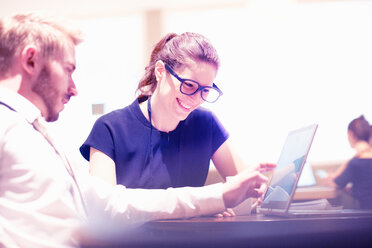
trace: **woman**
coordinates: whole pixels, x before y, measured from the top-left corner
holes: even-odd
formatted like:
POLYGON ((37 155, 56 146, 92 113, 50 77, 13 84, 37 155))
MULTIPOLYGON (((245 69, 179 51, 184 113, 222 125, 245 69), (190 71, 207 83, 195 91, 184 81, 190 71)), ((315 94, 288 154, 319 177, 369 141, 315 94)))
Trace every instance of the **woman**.
MULTIPOLYGON (((90 170, 91 174, 98 176, 113 184, 122 184, 130 188, 161 188, 191 186, 201 186, 205 183, 211 158, 218 171, 225 180, 227 176, 232 176, 244 169, 243 164, 239 162, 230 145, 227 132, 214 115, 209 111, 199 106, 205 101, 214 102, 222 95, 222 91, 213 83, 219 67, 219 58, 215 49, 207 39, 200 34, 186 33, 179 35, 171 33, 165 36, 154 48, 149 64, 146 68, 145 74, 138 86, 139 96, 131 105, 104 115, 97 120, 89 136, 80 149, 81 153, 90 163, 90 170)), ((260 170, 274 166, 269 164, 262 164, 260 170)))
POLYGON ((363 115, 350 122, 348 126, 348 139, 351 146, 356 151, 356 155, 349 161, 345 164, 333 175, 333 179, 339 188, 345 188, 348 183, 352 183, 351 191, 353 196, 358 202, 359 207, 363 209, 372 209, 372 149, 369 143, 369 140, 371 135, 369 123, 363 115))

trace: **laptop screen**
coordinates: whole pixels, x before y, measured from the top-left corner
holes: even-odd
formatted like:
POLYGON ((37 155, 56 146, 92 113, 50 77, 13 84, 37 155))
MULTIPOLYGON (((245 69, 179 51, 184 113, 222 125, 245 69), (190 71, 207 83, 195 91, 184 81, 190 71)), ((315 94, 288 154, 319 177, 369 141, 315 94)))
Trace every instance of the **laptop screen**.
POLYGON ((290 203, 293 194, 297 185, 303 166, 305 163, 317 126, 316 124, 310 126, 292 131, 288 134, 275 169, 262 203, 261 208, 273 209, 286 210, 290 203))

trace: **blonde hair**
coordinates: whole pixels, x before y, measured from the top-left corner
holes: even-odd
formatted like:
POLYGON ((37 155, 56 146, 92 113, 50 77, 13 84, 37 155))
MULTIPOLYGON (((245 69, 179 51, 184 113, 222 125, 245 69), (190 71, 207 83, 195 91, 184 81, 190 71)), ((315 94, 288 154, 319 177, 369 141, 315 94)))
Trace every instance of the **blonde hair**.
POLYGON ((61 24, 56 20, 52 18, 31 13, 29 14, 19 14, 0 19, 0 77, 7 73, 13 62, 14 57, 18 55, 25 46, 32 44, 38 48, 44 58, 55 55, 59 52, 63 51, 69 42, 75 45, 79 44, 82 40, 82 35, 80 31, 71 30, 61 24))

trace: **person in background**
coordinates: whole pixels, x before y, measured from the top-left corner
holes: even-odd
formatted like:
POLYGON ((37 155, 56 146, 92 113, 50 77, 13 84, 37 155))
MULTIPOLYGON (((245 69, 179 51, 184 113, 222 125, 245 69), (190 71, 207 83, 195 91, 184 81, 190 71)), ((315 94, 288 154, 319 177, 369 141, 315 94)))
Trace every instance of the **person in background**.
POLYGON ((0 242, 0 247, 78 247, 82 237, 90 237, 83 234, 87 228, 97 228, 95 238, 99 237, 101 231, 119 230, 122 236, 124 229, 111 228, 111 224, 129 228, 138 224, 157 219, 184 218, 220 212, 226 208, 235 206, 248 197, 261 197, 267 178, 258 171, 245 171, 232 178, 228 182, 201 187, 187 187, 175 189, 159 190, 128 189, 120 185, 113 186, 98 178, 90 175, 84 168, 72 165, 58 144, 49 134, 45 122, 56 121, 70 98, 78 94, 72 75, 76 67, 75 54, 75 46, 81 41, 80 34, 72 31, 55 21, 35 14, 18 14, 0 19, 0 242))
MULTIPOLYGON (((187 32, 180 35, 173 33, 167 34, 155 45, 148 65, 145 69, 145 73, 138 86, 139 96, 132 104, 124 108, 113 111, 100 117, 95 123, 88 137, 80 149, 82 156, 89 161, 90 173, 99 177, 112 184, 122 184, 129 188, 164 189, 171 187, 198 186, 204 185, 207 177, 211 160, 223 179, 235 175, 246 168, 232 148, 227 131, 212 112, 200 106, 204 102, 215 103, 223 93, 214 81, 219 68, 220 62, 217 52, 208 39, 200 34, 187 32)), ((272 167, 272 164, 262 164, 256 168, 272 167)), ((223 213, 228 216, 235 214, 230 210, 223 213)))
POLYGON ((350 183, 352 184, 351 189, 352 195, 357 202, 357 206, 362 209, 372 209, 372 149, 369 143, 371 132, 370 125, 363 115, 351 121, 348 126, 348 140, 352 148, 355 149, 356 153, 353 158, 346 163, 340 166, 340 167, 331 177, 338 188, 345 188, 350 183))

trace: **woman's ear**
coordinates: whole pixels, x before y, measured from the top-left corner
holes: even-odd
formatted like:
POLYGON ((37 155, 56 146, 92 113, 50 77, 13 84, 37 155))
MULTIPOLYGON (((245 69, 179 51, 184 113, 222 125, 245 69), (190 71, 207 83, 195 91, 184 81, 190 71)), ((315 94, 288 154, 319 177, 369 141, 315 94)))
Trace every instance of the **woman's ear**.
POLYGON ((37 48, 33 45, 28 45, 22 50, 20 58, 21 62, 21 65, 24 71, 25 71, 29 74, 33 74, 36 69, 36 67, 38 60, 38 52, 37 48))
POLYGON ((154 71, 157 82, 161 81, 161 80, 165 75, 165 65, 163 61, 162 60, 158 60, 155 64, 155 66, 154 71))

